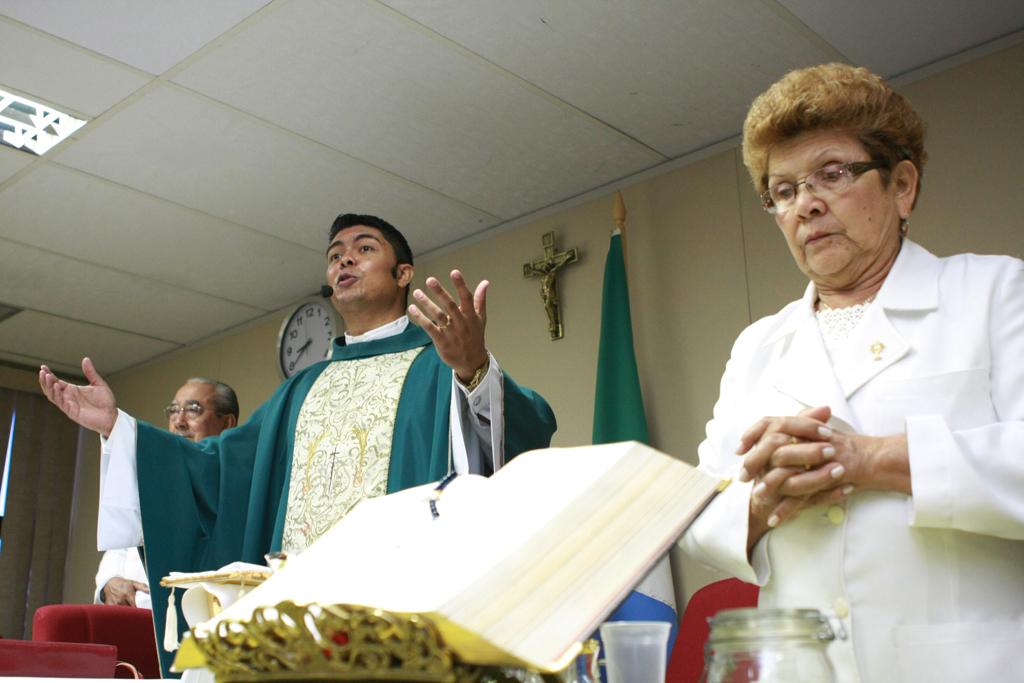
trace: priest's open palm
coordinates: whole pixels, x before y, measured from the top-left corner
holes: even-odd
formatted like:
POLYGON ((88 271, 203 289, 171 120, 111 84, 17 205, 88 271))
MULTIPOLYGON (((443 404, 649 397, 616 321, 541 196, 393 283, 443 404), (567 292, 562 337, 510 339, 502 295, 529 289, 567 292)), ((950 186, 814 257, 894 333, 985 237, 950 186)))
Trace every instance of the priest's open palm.
POLYGON ((451 277, 458 299, 453 298, 435 277, 427 277, 426 284, 432 296, 428 295, 418 288, 413 294, 417 303, 410 306, 408 312, 411 319, 429 334, 441 359, 454 370, 459 379, 464 383, 468 382, 487 361, 484 333, 486 324, 486 292, 490 282, 483 280, 477 286, 475 292, 470 291, 460 270, 452 270, 451 277))
POLYGON ((97 371, 89 358, 84 358, 82 362, 83 373, 88 382, 88 385, 74 385, 60 379, 46 365, 40 366, 39 383, 47 398, 71 419, 80 425, 108 437, 117 418, 116 400, 113 392, 97 371))

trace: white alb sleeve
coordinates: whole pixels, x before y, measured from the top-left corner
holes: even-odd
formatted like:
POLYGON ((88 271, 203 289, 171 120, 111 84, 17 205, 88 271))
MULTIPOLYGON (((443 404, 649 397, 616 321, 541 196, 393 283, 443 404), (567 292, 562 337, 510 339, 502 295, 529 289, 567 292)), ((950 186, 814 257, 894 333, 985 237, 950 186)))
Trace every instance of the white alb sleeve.
POLYGON ((99 507, 97 527, 97 549, 104 550, 131 548, 142 545, 143 539, 137 475, 136 420, 119 409, 117 419, 109 437, 101 439, 101 469, 99 507))

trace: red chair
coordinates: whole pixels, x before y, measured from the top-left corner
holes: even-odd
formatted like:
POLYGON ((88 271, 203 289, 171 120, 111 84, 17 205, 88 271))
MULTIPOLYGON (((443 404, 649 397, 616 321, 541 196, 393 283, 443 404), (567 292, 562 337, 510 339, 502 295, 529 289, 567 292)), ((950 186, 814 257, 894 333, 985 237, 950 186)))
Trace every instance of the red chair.
POLYGON ((711 583, 697 590, 687 603, 667 670, 666 683, 697 683, 702 675, 704 664, 704 647, 709 634, 708 619, 723 609, 755 607, 757 603, 759 588, 754 585, 732 578, 711 583))
POLYGON ((0 676, 63 678, 110 678, 114 677, 117 649, 114 645, 48 642, 0 639, 0 676))
MULTIPOLYGON (((67 643, 96 643, 114 645, 117 649, 117 659, 135 667, 143 678, 161 678, 152 612, 145 609, 123 606, 95 604, 58 604, 43 606, 36 610, 33 620, 33 641, 49 641, 67 643)), ((125 667, 117 667, 117 677, 132 678, 131 671, 125 667)))

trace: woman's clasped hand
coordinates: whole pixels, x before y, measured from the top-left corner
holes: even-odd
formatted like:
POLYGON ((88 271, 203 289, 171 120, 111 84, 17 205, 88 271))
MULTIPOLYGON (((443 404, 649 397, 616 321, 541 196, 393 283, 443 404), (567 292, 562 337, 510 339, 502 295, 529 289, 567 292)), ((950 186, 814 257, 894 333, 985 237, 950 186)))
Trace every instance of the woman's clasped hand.
POLYGON ((744 432, 736 453, 744 459, 737 479, 743 482, 754 481, 750 503, 752 530, 751 546, 766 529, 775 527, 810 507, 840 502, 858 490, 886 490, 910 493, 909 470, 906 466, 906 436, 877 437, 846 433, 828 426, 831 411, 826 405, 805 410, 794 416, 762 418, 744 432), (761 533, 753 533, 759 527, 761 533))

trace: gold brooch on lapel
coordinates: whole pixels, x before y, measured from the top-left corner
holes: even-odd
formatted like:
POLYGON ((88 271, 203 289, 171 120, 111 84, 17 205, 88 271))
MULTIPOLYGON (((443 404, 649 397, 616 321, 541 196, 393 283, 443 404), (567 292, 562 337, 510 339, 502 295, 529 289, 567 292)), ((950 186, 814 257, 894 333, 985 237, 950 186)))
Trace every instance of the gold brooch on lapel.
POLYGON ((880 361, 882 358, 882 353, 885 349, 885 345, 880 341, 875 341, 870 347, 870 351, 874 356, 874 361, 880 361))

